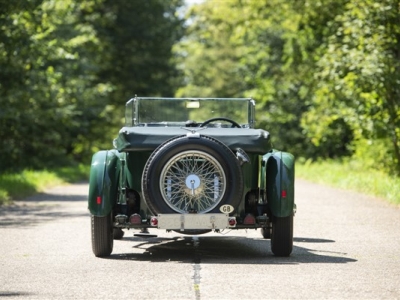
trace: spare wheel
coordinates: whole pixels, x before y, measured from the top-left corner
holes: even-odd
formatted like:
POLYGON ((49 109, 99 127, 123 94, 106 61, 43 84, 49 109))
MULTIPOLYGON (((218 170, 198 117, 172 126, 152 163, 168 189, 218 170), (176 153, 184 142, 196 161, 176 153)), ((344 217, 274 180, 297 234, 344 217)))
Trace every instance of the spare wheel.
POLYGON ((184 136, 179 136, 162 144, 152 153, 145 166, 142 177, 142 193, 149 208, 154 214, 165 213, 218 213, 222 205, 231 205, 236 209, 242 197, 243 191, 243 177, 241 168, 236 157, 228 147, 216 139, 206 136, 191 138, 184 136))

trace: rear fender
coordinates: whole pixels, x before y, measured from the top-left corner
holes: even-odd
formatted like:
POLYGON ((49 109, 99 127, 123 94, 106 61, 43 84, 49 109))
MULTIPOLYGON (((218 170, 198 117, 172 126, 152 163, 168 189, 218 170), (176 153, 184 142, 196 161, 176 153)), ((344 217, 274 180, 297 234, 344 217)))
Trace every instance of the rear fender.
POLYGON ((261 177, 263 181, 261 185, 266 191, 267 202, 271 212, 276 217, 286 217, 291 215, 295 212, 294 191, 294 170, 295 172, 294 156, 289 153, 275 150, 264 155, 262 161, 262 171, 264 176, 261 177))
POLYGON ((117 200, 118 182, 120 168, 119 159, 121 155, 118 151, 114 150, 108 151, 100 151, 94 154, 92 158, 89 183, 89 192, 88 207, 91 214, 95 216, 106 216, 111 212, 117 200))

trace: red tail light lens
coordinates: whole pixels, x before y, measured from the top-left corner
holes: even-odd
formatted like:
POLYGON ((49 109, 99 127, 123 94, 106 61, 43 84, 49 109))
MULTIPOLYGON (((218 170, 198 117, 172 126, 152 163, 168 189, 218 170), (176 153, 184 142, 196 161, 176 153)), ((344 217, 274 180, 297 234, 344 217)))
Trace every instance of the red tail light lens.
POLYGON ((96 202, 99 206, 102 202, 102 199, 99 195, 96 200, 96 202))
POLYGON ((245 218, 244 219, 243 224, 248 225, 253 225, 257 222, 256 221, 255 217, 251 214, 247 214, 245 218))
POLYGON ((234 226, 236 225, 236 218, 232 217, 228 219, 228 222, 229 226, 233 227, 234 226))
POLYGON ((158 225, 158 221, 157 217, 153 217, 155 216, 151 217, 150 222, 151 226, 157 226, 158 225))
POLYGON ((129 219, 129 222, 132 224, 138 225, 141 224, 141 216, 138 214, 132 214, 129 219))

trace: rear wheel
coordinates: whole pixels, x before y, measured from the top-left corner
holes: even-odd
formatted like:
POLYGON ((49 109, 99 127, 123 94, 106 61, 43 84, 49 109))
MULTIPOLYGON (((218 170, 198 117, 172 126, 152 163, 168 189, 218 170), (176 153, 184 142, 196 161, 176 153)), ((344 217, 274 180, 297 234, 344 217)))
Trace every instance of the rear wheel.
POLYGON ((111 213, 104 217, 91 216, 91 228, 92 244, 92 248, 93 252, 96 257, 103 257, 108 256, 111 254, 113 247, 113 226, 111 217, 111 213))
POLYGON ((288 256, 291 254, 293 246, 293 214, 287 217, 276 217, 272 224, 271 241, 271 249, 273 253, 277 256, 288 256))

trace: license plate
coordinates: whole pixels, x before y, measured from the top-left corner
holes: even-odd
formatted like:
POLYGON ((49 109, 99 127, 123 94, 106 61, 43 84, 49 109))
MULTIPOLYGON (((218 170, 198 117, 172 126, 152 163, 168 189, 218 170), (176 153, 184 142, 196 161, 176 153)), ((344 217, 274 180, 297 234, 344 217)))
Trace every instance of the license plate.
POLYGON ((158 228, 161 229, 179 230, 190 229, 225 229, 230 228, 228 220, 229 216, 224 214, 159 214, 157 218, 158 218, 158 228))

